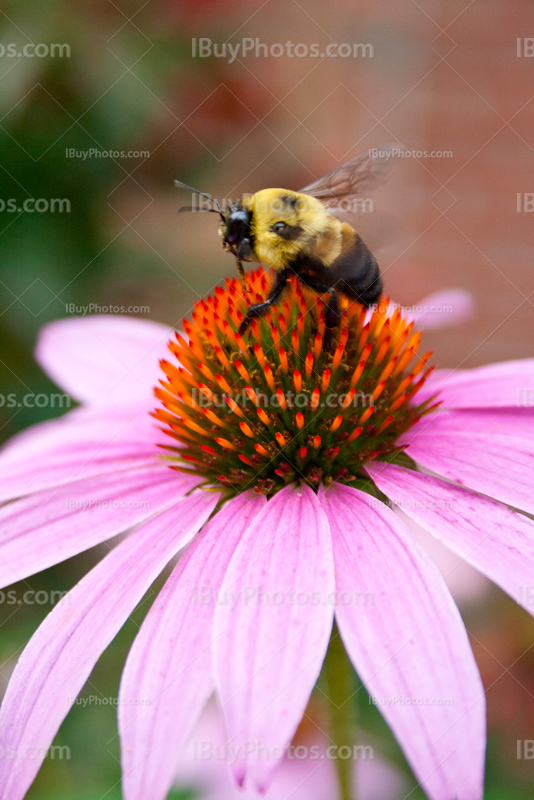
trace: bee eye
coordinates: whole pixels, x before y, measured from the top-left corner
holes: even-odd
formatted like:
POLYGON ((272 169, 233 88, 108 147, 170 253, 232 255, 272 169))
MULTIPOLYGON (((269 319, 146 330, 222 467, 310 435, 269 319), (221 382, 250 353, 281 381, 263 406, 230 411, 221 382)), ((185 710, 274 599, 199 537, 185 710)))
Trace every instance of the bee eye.
POLYGON ((287 226, 286 223, 282 222, 276 222, 273 227, 273 231, 277 233, 281 233, 287 226))

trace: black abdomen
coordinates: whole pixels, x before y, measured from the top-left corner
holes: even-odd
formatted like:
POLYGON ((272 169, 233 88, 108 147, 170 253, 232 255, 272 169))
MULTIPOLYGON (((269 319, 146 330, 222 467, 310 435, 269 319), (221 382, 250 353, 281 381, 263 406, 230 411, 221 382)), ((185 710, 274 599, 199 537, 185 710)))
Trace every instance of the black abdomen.
POLYGON ((353 300, 357 300, 367 307, 377 303, 381 296, 383 285, 377 262, 361 238, 357 236, 353 246, 340 254, 336 260, 331 264, 328 271, 331 276, 331 285, 341 294, 353 300))

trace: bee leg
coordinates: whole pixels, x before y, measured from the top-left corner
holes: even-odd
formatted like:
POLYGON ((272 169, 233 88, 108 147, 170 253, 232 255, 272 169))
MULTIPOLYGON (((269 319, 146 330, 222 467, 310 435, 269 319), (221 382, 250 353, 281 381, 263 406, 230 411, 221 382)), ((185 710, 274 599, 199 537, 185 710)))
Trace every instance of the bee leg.
POLYGON ((325 351, 330 352, 333 347, 333 335, 335 330, 339 327, 340 321, 340 313, 338 296, 335 290, 331 288, 330 293, 330 298, 325 315, 325 324, 324 345, 325 351))
POLYGON ((330 289, 330 298, 325 315, 325 324, 327 329, 334 329, 338 327, 340 322, 340 313, 338 296, 335 289, 330 289))
POLYGON ((271 306, 277 303, 287 283, 287 270, 281 270, 276 272, 271 290, 267 298, 262 302, 248 307, 246 315, 240 326, 238 333, 242 335, 247 331, 251 319, 261 317, 268 313, 271 306))
POLYGON ((248 289, 246 281, 246 277, 243 265, 240 259, 236 259, 236 263, 238 272, 243 286, 244 292, 246 294, 248 293, 248 289))
POLYGON ((332 332, 339 326, 340 316, 339 303, 337 294, 334 288, 312 275, 300 273, 298 275, 300 281, 309 288, 321 294, 329 294, 330 298, 325 315, 325 325, 326 327, 324 339, 324 346, 327 351, 331 349, 332 339, 332 332))

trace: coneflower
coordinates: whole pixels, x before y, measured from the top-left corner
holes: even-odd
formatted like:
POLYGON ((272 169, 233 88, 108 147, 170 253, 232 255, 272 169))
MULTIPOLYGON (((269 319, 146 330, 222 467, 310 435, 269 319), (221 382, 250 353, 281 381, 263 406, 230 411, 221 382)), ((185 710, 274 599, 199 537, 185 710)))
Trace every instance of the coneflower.
MULTIPOLYGON (((47 616, 22 653, 7 690, 0 714, 0 750, 13 756, 0 760, 0 798, 14 800, 24 797, 62 721, 98 659, 158 575, 179 551, 184 551, 141 626, 128 657, 120 687, 119 716, 126 800, 164 800, 172 784, 178 752, 214 690, 224 710, 227 738, 238 755, 230 765, 237 784, 264 793, 301 720, 328 651, 339 639, 375 703, 390 725, 424 790, 432 800, 477 800, 482 797, 485 738, 484 692, 461 618, 442 577, 389 505, 394 503, 517 599, 518 587, 530 585, 534 559, 534 523, 515 509, 533 514, 534 415, 531 408, 516 408, 518 393, 534 389, 534 359, 460 372, 429 372, 428 353, 419 356, 420 337, 402 312, 386 302, 369 312, 355 305, 345 308, 336 332, 325 331, 321 301, 292 284, 282 303, 241 338, 237 332, 246 307, 234 280, 197 306, 182 335, 154 323, 102 317, 54 322, 43 330, 36 354, 52 378, 83 405, 58 420, 37 426, 8 443, 0 460, 0 499, 11 502, 0 509, 0 583, 4 587, 123 532, 130 532, 47 616)), ((253 293, 264 293, 266 277, 261 270, 252 276, 253 293)), ((350 799, 350 779, 339 769, 341 797, 350 799)))

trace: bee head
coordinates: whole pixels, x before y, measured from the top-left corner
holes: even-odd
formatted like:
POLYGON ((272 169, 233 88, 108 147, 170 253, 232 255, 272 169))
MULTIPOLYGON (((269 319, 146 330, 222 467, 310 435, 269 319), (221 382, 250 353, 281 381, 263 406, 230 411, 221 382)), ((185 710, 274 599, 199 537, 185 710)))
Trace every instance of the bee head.
POLYGON ((241 261, 251 261, 253 256, 252 233, 251 224, 252 212, 246 209, 240 201, 233 204, 224 210, 221 215, 222 219, 219 230, 221 236, 223 241, 223 247, 234 255, 241 261))

